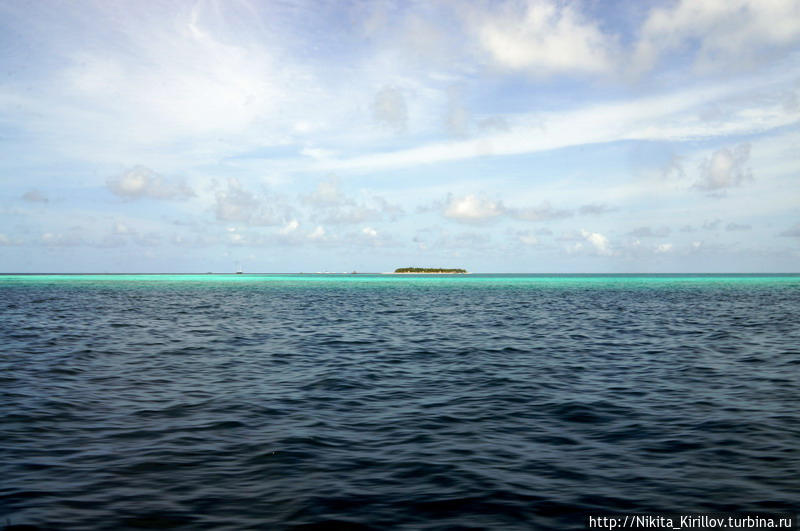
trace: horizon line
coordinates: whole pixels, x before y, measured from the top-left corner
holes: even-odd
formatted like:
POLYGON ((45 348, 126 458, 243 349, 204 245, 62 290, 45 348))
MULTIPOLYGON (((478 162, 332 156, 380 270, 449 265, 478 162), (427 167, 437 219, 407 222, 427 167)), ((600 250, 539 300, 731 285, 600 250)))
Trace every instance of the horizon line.
MULTIPOLYGON (((11 276, 62 275, 221 275, 239 276, 254 275, 379 275, 398 274, 393 272, 363 272, 359 271, 345 272, 309 272, 287 271, 263 272, 165 272, 160 272, 0 272, 0 276, 11 276)), ((767 272, 763 271, 735 272, 713 271, 688 271, 658 272, 523 272, 475 272, 469 271, 465 273, 435 273, 440 275, 447 274, 455 276, 461 276, 466 274, 489 275, 800 275, 800 271, 767 272)), ((434 273, 404 273, 401 275, 429 275, 434 273)))

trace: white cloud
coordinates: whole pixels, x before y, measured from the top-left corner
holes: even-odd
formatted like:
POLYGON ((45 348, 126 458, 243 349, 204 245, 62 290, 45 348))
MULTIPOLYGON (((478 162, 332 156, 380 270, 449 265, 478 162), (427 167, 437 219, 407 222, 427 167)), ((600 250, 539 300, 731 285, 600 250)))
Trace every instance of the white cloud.
POLYGON ((663 243, 656 246, 655 251, 657 253, 667 253, 672 251, 673 249, 673 244, 671 243, 663 243))
POLYGON ((575 242, 577 243, 567 245, 565 248, 567 252, 568 253, 572 254, 573 253, 577 253, 583 250, 584 247, 582 242, 575 242))
POLYGON ((703 161, 700 166, 701 178, 694 184, 698 189, 714 192, 741 185, 745 181, 752 179, 752 170, 746 166, 750 156, 750 144, 744 143, 731 149, 723 148, 716 151, 708 158, 703 161))
POLYGON ((292 215, 292 209, 278 198, 273 196, 259 197, 242 187, 239 181, 234 178, 229 178, 227 185, 227 189, 216 192, 215 197, 216 202, 215 209, 217 221, 239 222, 249 225, 277 225, 285 222, 292 215))
POLYGON ((507 2, 501 5, 489 4, 490 8, 473 12, 470 17, 481 46, 495 63, 506 68, 526 71, 538 76, 546 76, 563 73, 595 73, 609 70, 612 66, 611 53, 616 46, 614 38, 604 34, 599 26, 582 15, 577 4, 562 3, 549 0, 529 0, 521 2, 507 2))
POLYGON ((342 191, 338 178, 333 176, 328 179, 320 182, 312 193, 301 197, 302 201, 312 209, 311 218, 322 223, 333 224, 354 224, 368 221, 395 220, 403 214, 403 209, 397 205, 389 203, 384 197, 363 195, 357 199, 347 195, 342 191))
MULTIPOLYGON (((536 222, 567 218, 573 215, 573 211, 554 208, 549 201, 542 201, 538 206, 530 207, 507 207, 500 199, 492 199, 476 194, 470 194, 459 196, 448 194, 446 200, 442 203, 435 203, 433 208, 440 209, 443 215, 448 218, 465 223, 480 223, 505 216, 514 220, 536 222)), ((418 210, 424 213, 429 207, 423 207, 418 210)))
POLYGON ((751 65, 764 57, 766 52, 776 53, 800 41, 800 3, 792 0, 680 0, 666 6, 653 9, 640 30, 640 37, 634 52, 633 63, 639 71, 651 68, 664 56, 673 52, 679 53, 688 51, 694 56, 696 67, 702 70, 729 70, 751 65))
POLYGON ((494 218, 501 215, 505 212, 505 208, 501 202, 488 199, 471 194, 459 197, 449 194, 443 209, 443 213, 445 217, 458 221, 465 222, 482 222, 494 218))
POLYGON ((316 207, 326 207, 348 205, 352 204, 352 200, 346 197, 341 190, 339 180, 336 176, 332 176, 326 180, 319 182, 313 192, 303 198, 304 201, 316 207))
POLYGON ((350 249, 357 248, 378 248, 397 247, 401 245, 389 234, 369 226, 363 226, 360 230, 347 232, 330 239, 334 243, 341 247, 350 249))
POLYGON ((609 246, 609 242, 606 236, 599 233, 587 231, 583 229, 580 232, 581 236, 589 243, 593 246, 597 253, 603 255, 609 255, 613 254, 609 246))
POLYGON ((287 235, 295 231, 299 228, 299 223, 296 219, 292 219, 283 226, 278 232, 283 235, 287 235))
POLYGON ((115 177, 109 178, 106 183, 111 192, 121 197, 135 199, 139 198, 162 199, 187 199, 196 195, 192 188, 181 182, 174 182, 166 179, 147 167, 139 165, 132 168, 115 177))
POLYGON ((537 245, 539 242, 538 238, 526 231, 518 234, 518 240, 522 243, 529 246, 537 245))
POLYGON ((326 232, 323 226, 319 225, 312 232, 308 234, 308 238, 312 240, 321 240, 326 236, 326 232))
POLYGON ((112 228, 112 233, 120 235, 126 234, 130 234, 134 231, 126 225, 122 223, 116 222, 112 228))

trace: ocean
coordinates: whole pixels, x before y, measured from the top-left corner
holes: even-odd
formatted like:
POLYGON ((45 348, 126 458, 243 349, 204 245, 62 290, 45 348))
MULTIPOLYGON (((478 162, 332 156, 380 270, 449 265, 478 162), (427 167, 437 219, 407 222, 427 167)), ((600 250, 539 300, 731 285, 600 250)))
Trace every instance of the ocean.
POLYGON ((797 513, 800 488, 800 275, 565 275, 3 275, 0 284, 0 525, 32 529, 586 529, 587 514, 607 513, 766 511, 797 513))

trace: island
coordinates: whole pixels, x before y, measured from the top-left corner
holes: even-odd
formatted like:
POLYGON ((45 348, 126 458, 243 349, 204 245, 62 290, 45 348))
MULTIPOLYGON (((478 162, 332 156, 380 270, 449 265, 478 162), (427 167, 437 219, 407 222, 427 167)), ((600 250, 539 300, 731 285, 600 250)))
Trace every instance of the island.
POLYGON ((418 274, 465 274, 468 272, 464 269, 458 268, 431 268, 409 267, 405 267, 401 268, 397 268, 393 273, 418 274))

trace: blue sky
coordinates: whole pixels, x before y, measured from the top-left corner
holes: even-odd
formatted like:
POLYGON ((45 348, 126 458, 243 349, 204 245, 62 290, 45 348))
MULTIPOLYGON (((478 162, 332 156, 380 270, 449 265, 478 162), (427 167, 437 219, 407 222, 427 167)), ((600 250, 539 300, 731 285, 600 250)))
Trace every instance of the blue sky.
POLYGON ((797 0, 728 0, 640 2, 526 0, 504 1, 374 1, 0 2, 0 272, 230 272, 240 265, 251 272, 384 271, 407 265, 464 267, 477 272, 800 272, 800 4, 797 0))

